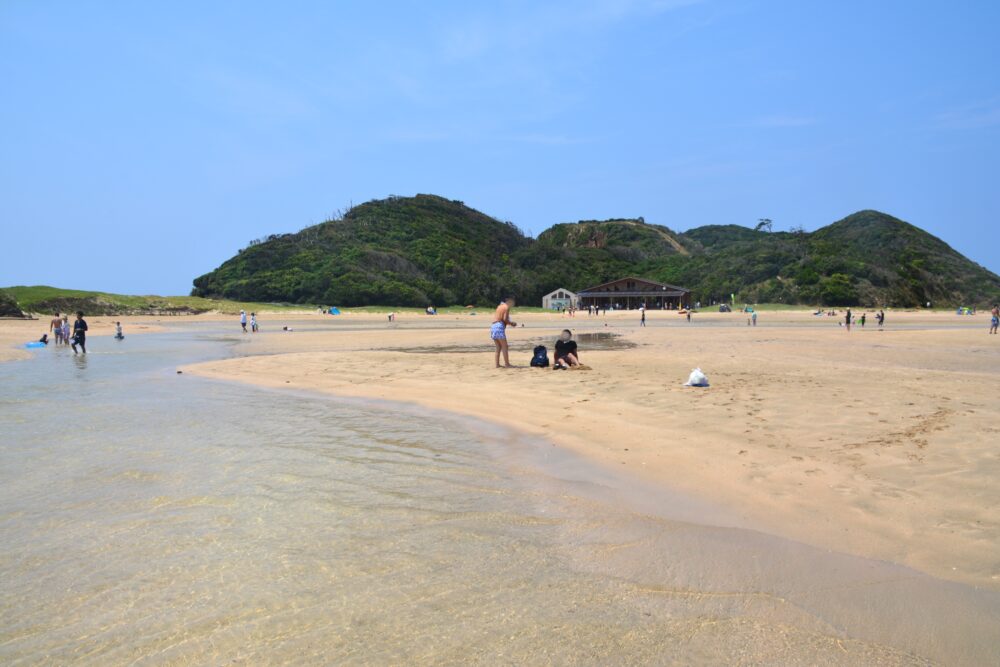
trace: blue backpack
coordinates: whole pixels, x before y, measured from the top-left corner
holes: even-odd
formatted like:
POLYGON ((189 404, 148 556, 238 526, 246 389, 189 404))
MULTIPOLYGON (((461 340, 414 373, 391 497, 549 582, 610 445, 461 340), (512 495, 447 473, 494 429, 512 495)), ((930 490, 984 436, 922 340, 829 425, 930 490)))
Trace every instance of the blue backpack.
POLYGON ((533 355, 530 364, 531 367, 549 367, 549 360, 547 356, 547 348, 543 345, 539 345, 534 348, 533 355))

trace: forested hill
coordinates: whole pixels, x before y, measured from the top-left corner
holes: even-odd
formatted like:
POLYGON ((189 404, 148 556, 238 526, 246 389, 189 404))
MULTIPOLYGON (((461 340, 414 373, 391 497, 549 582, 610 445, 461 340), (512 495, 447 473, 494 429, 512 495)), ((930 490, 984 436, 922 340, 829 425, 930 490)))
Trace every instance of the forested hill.
POLYGON ((383 304, 388 305, 466 304, 494 300, 502 290, 522 284, 521 273, 511 258, 532 243, 512 224, 501 222, 459 203, 428 194, 409 198, 393 197, 356 206, 341 218, 306 228, 295 234, 278 235, 253 243, 215 270, 194 280, 193 296, 240 295, 236 299, 353 305, 383 304), (259 299, 243 299, 253 294, 259 299))
POLYGON ((194 280, 193 296, 316 304, 417 306, 492 303, 505 292, 514 292, 522 305, 538 305, 543 294, 560 287, 576 290, 631 274, 689 287, 703 303, 737 294, 738 301, 841 305, 914 306, 930 301, 938 305, 983 305, 1000 299, 1000 277, 965 258, 942 241, 905 222, 876 211, 862 211, 814 232, 766 232, 733 225, 696 227, 682 234, 637 218, 558 224, 531 240, 511 224, 497 220, 457 202, 431 195, 370 201, 352 209, 341 218, 307 228, 295 234, 276 235, 254 242, 215 270, 194 280))

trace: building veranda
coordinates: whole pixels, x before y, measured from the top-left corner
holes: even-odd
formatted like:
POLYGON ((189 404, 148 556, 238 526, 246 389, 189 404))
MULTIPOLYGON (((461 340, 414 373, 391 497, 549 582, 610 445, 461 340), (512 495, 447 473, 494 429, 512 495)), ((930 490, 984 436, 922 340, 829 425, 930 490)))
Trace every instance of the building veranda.
POLYGON ((676 309, 688 307, 691 302, 691 291, 685 288, 636 277, 627 277, 598 285, 580 291, 576 294, 582 308, 597 306, 602 309, 629 310, 644 306, 648 309, 676 309))

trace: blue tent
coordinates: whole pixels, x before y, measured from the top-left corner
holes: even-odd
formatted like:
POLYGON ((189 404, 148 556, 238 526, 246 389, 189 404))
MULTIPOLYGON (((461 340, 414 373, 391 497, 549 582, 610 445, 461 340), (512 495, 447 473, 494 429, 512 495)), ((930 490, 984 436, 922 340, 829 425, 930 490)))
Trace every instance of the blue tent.
POLYGON ((334 315, 340 315, 341 313, 338 307, 331 307, 329 310, 329 314, 334 315))

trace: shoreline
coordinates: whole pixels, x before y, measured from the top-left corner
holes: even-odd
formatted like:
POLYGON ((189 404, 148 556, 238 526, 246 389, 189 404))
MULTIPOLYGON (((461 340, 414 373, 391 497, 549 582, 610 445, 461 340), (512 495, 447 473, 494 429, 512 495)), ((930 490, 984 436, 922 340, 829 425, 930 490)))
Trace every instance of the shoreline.
POLYGON ((997 493, 988 488, 998 461, 986 451, 981 425, 993 423, 1000 408, 982 389, 982 381, 996 382, 998 355, 988 347, 973 351, 989 356, 987 371, 954 363, 949 355, 956 343, 966 344, 976 329, 935 321, 943 328, 851 333, 802 325, 802 314, 791 314, 791 327, 684 329, 668 321, 663 327, 630 328, 623 313, 604 319, 522 315, 529 327, 512 330, 512 343, 539 336, 552 336, 564 326, 595 333, 598 322, 639 345, 629 350, 583 352, 595 370, 560 373, 531 369, 493 370, 491 349, 483 345, 481 327, 391 328, 372 317, 370 329, 297 333, 293 336, 258 336, 237 358, 182 367, 185 372, 277 388, 305 389, 333 395, 399 401, 500 423, 569 450, 591 462, 726 508, 747 527, 815 546, 904 565, 935 577, 1000 590, 1000 565, 995 558, 1000 526, 988 511, 997 493), (804 344, 809 361, 825 356, 848 376, 875 372, 887 377, 860 386, 811 376, 795 358, 804 344), (780 423, 825 397, 833 401, 826 417, 835 416, 836 429, 812 438, 806 418, 788 426, 780 423), (702 364, 714 386, 706 391, 680 386, 692 364, 674 358, 678 352, 712 361, 702 364), (953 406, 951 393, 927 391, 929 386, 955 384, 955 375, 963 376, 957 385, 976 386, 976 401, 953 406), (861 342, 849 364, 836 353, 845 334, 861 342), (962 460, 979 459, 984 468, 957 469, 948 450, 955 447, 962 460), (876 359, 886 344, 899 350, 890 361, 876 359), (951 485, 967 476, 965 490, 951 485), (483 351, 460 351, 471 343, 483 351), (760 366, 776 366, 765 375, 760 366))
MULTIPOLYGON (((260 659, 315 647, 370 646, 382 637, 413 656, 435 654, 441 638, 411 625, 431 613, 434 627, 456 622, 455 650, 489 636, 496 655, 510 657, 509 633, 528 637, 523 656, 535 655, 558 637, 559 650, 646 661, 665 652, 720 662, 750 655, 766 662, 918 663, 922 661, 979 664, 996 649, 999 594, 930 577, 903 566, 853 557, 731 525, 730 517, 656 484, 638 483, 626 467, 605 466, 507 426, 405 403, 339 398, 305 387, 260 388, 239 382, 173 373, 184 363, 230 359, 271 346, 267 338, 234 335, 214 324, 191 326, 114 345, 104 338, 90 364, 62 353, 37 356, 40 363, 0 366, 14 381, 14 444, 7 452, 11 483, 5 487, 13 515, 8 528, 13 594, 4 602, 17 619, 7 651, 14 657, 79 656, 79 636, 96 637, 85 648, 106 661, 125 655, 162 656, 180 641, 193 662, 236 649, 260 659), (43 411, 51 375, 90 381, 92 398, 46 420, 47 432, 23 417, 43 411), (155 613, 181 599, 198 598, 178 616, 155 613), (61 420, 77 426, 79 438, 65 440, 61 420), (493 630, 516 619, 517 629, 497 637, 493 630)), ((371 346, 370 331, 348 334, 371 346)), ((329 329, 302 338, 309 341, 332 335, 329 329)), ((570 374, 549 372, 552 381, 567 381, 570 374)), ((436 353, 438 360, 463 353, 436 353)))
MULTIPOLYGON (((232 358, 180 366, 187 373, 281 389, 303 389, 330 395, 395 401, 467 416, 536 437, 604 469, 720 508, 740 526, 834 551, 900 564, 943 579, 1000 591, 1000 520, 988 512, 1000 502, 994 481, 1000 473, 1000 459, 988 444, 1000 431, 1000 346, 985 334, 985 319, 934 313, 893 313, 887 331, 846 332, 829 320, 798 311, 764 312, 757 328, 743 326, 740 314, 699 313, 691 326, 673 312, 650 311, 648 328, 639 329, 636 312, 597 317, 528 313, 514 316, 528 326, 511 329, 512 363, 527 364, 526 345, 553 338, 565 326, 579 333, 616 335, 636 345, 629 349, 592 350, 582 345, 583 359, 594 371, 556 372, 525 368, 494 370, 483 317, 402 314, 390 325, 382 315, 358 314, 335 318, 306 313, 263 313, 261 334, 240 336, 232 358), (706 390, 680 386, 693 366, 701 366, 713 385, 706 390), (279 330, 286 322, 295 332, 279 330)), ((122 319, 127 336, 202 322, 239 329, 232 316, 202 315, 122 319)), ((95 336, 118 318, 89 319, 95 336)), ((7 347, 0 360, 32 356, 30 351, 7 347)), ((10 322, 0 323, 0 342, 10 338, 10 322)))

